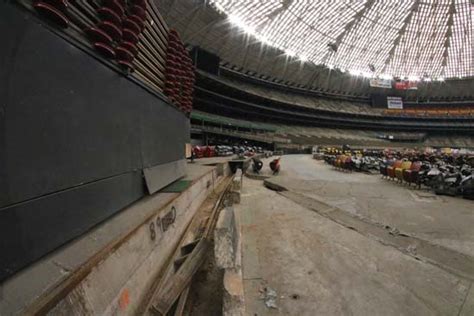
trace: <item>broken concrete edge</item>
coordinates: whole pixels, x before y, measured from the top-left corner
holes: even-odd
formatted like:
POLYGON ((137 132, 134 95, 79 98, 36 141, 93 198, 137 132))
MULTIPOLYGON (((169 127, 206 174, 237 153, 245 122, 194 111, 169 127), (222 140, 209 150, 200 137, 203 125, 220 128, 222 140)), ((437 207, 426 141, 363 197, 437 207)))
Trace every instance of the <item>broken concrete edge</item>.
POLYGON ((233 207, 225 207, 219 215, 214 232, 214 251, 216 263, 217 266, 222 269, 233 268, 235 267, 237 245, 239 241, 237 229, 235 222, 235 217, 233 207))
POLYGON ((224 274, 223 281, 224 288, 223 297, 223 316, 245 316, 244 291, 242 272, 240 268, 237 269, 226 269, 224 274))
POLYGON ((222 314, 225 316, 245 316, 243 276, 241 266, 241 234, 240 221, 232 207, 226 207, 219 215, 214 233, 214 254, 217 267, 224 269, 223 284, 223 301, 222 314))
POLYGON ((242 169, 237 169, 234 175, 232 182, 231 190, 229 194, 231 200, 233 204, 238 204, 240 203, 240 199, 241 191, 243 183, 243 173, 242 169))
POLYGON ((268 188, 275 191, 280 192, 284 191, 288 191, 289 190, 285 187, 281 185, 274 182, 272 178, 272 180, 268 179, 265 179, 264 181, 264 185, 268 188))
POLYGON ((234 191, 238 191, 242 189, 243 172, 241 168, 237 169, 234 175, 232 186, 232 190, 234 191))

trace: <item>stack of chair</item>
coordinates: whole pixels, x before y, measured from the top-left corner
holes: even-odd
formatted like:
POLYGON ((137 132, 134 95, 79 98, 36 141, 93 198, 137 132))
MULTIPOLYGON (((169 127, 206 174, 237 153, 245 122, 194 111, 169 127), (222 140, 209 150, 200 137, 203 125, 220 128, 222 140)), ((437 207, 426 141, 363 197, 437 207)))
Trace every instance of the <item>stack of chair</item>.
POLYGON ((190 113, 192 109, 192 96, 194 88, 195 74, 191 59, 178 34, 175 30, 171 30, 169 34, 166 61, 165 77, 166 79, 164 92, 172 103, 184 112, 186 113, 190 113))
POLYGON ((143 30, 146 17, 146 5, 144 0, 134 0, 128 4, 123 0, 104 0, 101 7, 96 10, 101 19, 95 26, 85 28, 84 30, 97 51, 107 58, 116 60, 118 64, 128 70, 133 70, 132 62, 138 52, 137 45, 139 37, 143 30))
POLYGON ((67 12, 68 4, 67 0, 37 0, 39 1, 34 1, 33 6, 38 13, 54 23, 62 28, 68 28, 69 24, 69 20, 67 16, 67 12))
POLYGON ((146 4, 145 0, 134 0, 129 5, 125 16, 123 16, 122 25, 122 41, 115 49, 116 56, 118 64, 127 69, 133 70, 133 66, 132 62, 138 53, 137 45, 139 41, 139 35, 143 32, 146 18, 146 4))

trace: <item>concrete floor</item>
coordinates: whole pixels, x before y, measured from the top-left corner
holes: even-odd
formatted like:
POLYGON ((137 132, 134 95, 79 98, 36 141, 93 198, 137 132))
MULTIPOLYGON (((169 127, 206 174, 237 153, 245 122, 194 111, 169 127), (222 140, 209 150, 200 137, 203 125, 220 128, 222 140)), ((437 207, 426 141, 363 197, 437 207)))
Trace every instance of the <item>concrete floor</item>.
POLYGON ((299 199, 272 191, 263 186, 262 181, 245 179, 241 204, 235 208, 240 213, 243 236, 243 269, 246 307, 248 315, 474 315, 474 293, 470 266, 465 267, 464 274, 436 262, 437 256, 432 260, 423 260, 400 250, 383 240, 350 228, 357 225, 345 225, 324 213, 336 209, 358 219, 391 227, 429 245, 441 245, 440 249, 469 265, 474 251, 474 237, 472 231, 474 220, 474 202, 455 198, 437 197, 423 191, 417 191, 383 180, 379 176, 354 173, 350 174, 333 170, 322 162, 313 160, 310 155, 296 155, 282 157, 282 170, 279 176, 271 179, 301 197, 306 197, 320 202, 320 211, 308 206, 299 199), (267 308, 262 299, 265 286, 277 291, 277 309, 267 308))

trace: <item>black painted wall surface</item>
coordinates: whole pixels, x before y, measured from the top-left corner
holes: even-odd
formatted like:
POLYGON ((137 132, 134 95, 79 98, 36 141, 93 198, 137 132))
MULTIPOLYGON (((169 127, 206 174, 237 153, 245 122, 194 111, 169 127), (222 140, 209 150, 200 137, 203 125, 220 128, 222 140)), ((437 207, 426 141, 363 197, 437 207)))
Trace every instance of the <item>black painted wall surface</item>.
POLYGON ((26 265, 75 237, 144 195, 146 191, 142 173, 143 168, 184 159, 184 144, 189 137, 189 122, 184 114, 155 95, 107 66, 43 26, 31 14, 4 2, 0 2, 0 160, 0 281, 26 265))

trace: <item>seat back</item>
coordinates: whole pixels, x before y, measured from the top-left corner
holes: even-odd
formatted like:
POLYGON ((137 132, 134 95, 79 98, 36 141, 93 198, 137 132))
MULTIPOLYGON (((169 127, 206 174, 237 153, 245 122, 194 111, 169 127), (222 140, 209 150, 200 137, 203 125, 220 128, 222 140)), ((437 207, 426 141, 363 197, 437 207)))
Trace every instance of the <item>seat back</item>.
POLYGON ((401 160, 396 160, 391 166, 387 167, 387 175, 391 178, 395 178, 395 169, 400 168, 400 165, 401 167, 403 161, 401 160))
POLYGON ((403 161, 401 165, 400 164, 400 168, 403 170, 406 169, 410 169, 412 164, 412 162, 410 161, 403 161))
POLYGON ((395 168, 400 168, 402 166, 403 162, 402 160, 396 160, 392 166, 392 168, 397 169, 395 168))
POLYGON ((421 161, 416 161, 412 163, 410 169, 412 171, 419 171, 421 169, 422 163, 421 161))
POLYGON ((403 171, 405 170, 409 170, 411 166, 412 162, 407 160, 405 160, 401 163, 400 167, 396 168, 395 169, 395 175, 398 180, 403 181, 403 171))

